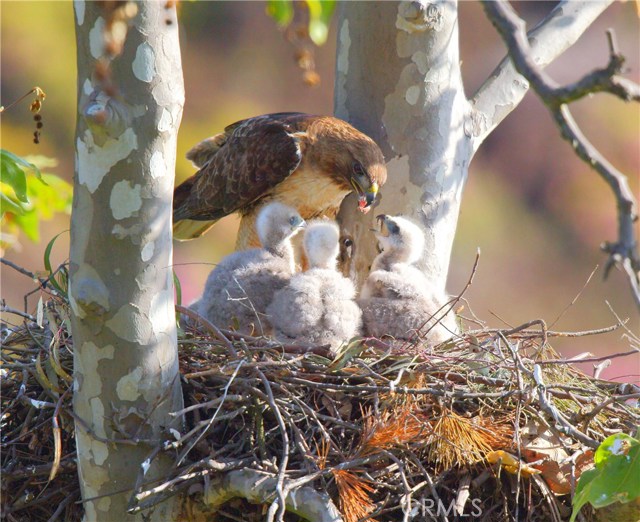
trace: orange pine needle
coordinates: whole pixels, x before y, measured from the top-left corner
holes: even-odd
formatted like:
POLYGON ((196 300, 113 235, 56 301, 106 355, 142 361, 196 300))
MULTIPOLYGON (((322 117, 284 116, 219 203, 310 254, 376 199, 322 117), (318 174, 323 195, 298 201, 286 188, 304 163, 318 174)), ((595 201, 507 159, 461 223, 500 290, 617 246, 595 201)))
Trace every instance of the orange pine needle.
POLYGON ((371 455, 398 445, 402 445, 417 441, 419 436, 424 433, 425 425, 407 406, 392 410, 387 410, 380 417, 376 417, 370 413, 363 415, 364 421, 361 441, 356 452, 359 457, 371 455))
MULTIPOLYGON (((344 518, 345 522, 356 522, 361 519, 365 518, 374 511, 375 507, 374 503, 370 499, 369 494, 375 490, 369 482, 346 470, 331 470, 335 479, 339 495, 339 508, 344 518)), ((375 522, 374 518, 369 521, 375 522)))
POLYGON ((450 410, 443 410, 439 419, 434 422, 432 435, 428 438, 429 450, 429 459, 444 470, 455 466, 469 465, 482 460, 487 453, 507 445, 512 431, 504 424, 499 423, 488 417, 477 416, 473 418, 463 417, 450 410))

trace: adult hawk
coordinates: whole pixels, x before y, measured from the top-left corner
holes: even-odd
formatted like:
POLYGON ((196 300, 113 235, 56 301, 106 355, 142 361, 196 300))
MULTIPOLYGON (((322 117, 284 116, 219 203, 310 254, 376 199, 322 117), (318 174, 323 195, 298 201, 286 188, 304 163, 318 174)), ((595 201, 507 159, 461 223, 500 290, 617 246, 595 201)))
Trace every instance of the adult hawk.
POLYGON ((295 208, 305 220, 321 216, 335 217, 342 200, 353 189, 359 194, 358 206, 365 213, 375 200, 378 189, 386 180, 386 169, 383 155, 373 140, 342 120, 326 116, 316 116, 300 113, 278 113, 259 116, 240 121, 225 128, 224 132, 202 141, 188 152, 187 156, 200 170, 175 189, 173 213, 174 226, 173 230, 175 239, 190 239, 202 236, 218 219, 238 211, 242 217, 235 249, 240 250, 260 245, 255 230, 255 219, 260 209, 273 200, 295 208))

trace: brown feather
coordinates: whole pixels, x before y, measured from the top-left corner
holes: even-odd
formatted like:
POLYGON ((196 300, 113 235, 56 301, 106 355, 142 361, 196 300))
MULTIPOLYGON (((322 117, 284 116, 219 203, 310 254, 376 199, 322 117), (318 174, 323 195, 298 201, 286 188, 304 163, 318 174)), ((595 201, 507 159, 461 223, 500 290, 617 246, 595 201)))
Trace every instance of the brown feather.
POLYGON ((227 141, 227 133, 222 133, 205 139, 190 149, 186 154, 186 158, 194 164, 197 168, 202 168, 227 141))
POLYGON ((299 113, 280 113, 260 116, 238 122, 227 127, 225 132, 206 139, 189 151, 187 157, 201 168, 196 174, 176 188, 174 200, 174 234, 177 239, 189 239, 205 232, 215 221, 233 212, 239 212, 243 215, 236 247, 240 249, 258 245, 254 229, 255 215, 264 204, 276 200, 296 208, 304 219, 325 216, 334 217, 343 198, 352 190, 351 180, 355 161, 364 167, 371 183, 383 184, 386 179, 385 161, 379 148, 371 139, 343 121, 332 117, 315 116, 299 113), (191 224, 180 224, 189 219, 191 224))

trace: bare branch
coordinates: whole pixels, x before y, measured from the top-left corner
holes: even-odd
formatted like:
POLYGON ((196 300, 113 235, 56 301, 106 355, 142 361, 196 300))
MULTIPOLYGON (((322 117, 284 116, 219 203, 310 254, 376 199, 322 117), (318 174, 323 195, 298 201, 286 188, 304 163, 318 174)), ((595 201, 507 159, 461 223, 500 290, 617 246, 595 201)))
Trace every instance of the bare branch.
MULTIPOLYGON (((541 69, 546 67, 573 45, 584 32, 612 2, 612 0, 604 0, 600 2, 565 0, 558 4, 542 22, 528 33, 529 43, 532 50, 532 57, 541 69)), ((516 69, 509 56, 506 56, 471 99, 472 111, 472 144, 474 152, 492 131, 500 124, 505 117, 517 107, 529 89, 528 82, 516 69)))
POLYGON ((559 87, 542 69, 535 58, 525 32, 525 24, 505 0, 498 1, 482 1, 485 11, 507 45, 511 57, 518 72, 523 75, 551 112, 565 140, 569 142, 578 156, 595 170, 611 188, 617 201, 618 211, 618 237, 616 243, 605 243, 602 249, 610 255, 605 268, 605 278, 613 265, 619 265, 628 276, 635 301, 640 309, 640 257, 637 250, 637 241, 635 235, 635 223, 637 219, 637 204, 626 177, 605 159, 583 134, 571 114, 566 103, 579 99, 590 92, 609 92, 626 100, 637 99, 638 87, 627 81, 620 83, 615 75, 620 72, 624 59, 616 50, 612 33, 608 33, 611 53, 609 65, 605 68, 593 72, 574 84, 566 87, 559 87), (632 86, 628 91, 625 86, 632 86))
POLYGON ((3 257, 0 257, 0 263, 4 264, 10 267, 35 281, 38 281, 38 277, 33 273, 23 268, 3 257))

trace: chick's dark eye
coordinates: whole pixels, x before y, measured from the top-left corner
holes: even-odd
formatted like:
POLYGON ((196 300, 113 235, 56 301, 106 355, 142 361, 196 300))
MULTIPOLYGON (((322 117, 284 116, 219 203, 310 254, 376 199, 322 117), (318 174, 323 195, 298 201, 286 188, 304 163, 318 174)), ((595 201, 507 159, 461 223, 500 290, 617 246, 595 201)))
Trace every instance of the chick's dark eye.
POLYGON ((387 224, 387 227, 390 233, 391 232, 392 234, 396 234, 399 232, 399 228, 397 224, 393 222, 389 221, 387 224))
POLYGON ((362 164, 361 163, 357 161, 353 163, 353 172, 358 176, 366 176, 366 172, 362 164))
POLYGON ((291 225, 295 224, 296 220, 296 217, 295 216, 291 216, 289 220, 289 222, 291 225))

